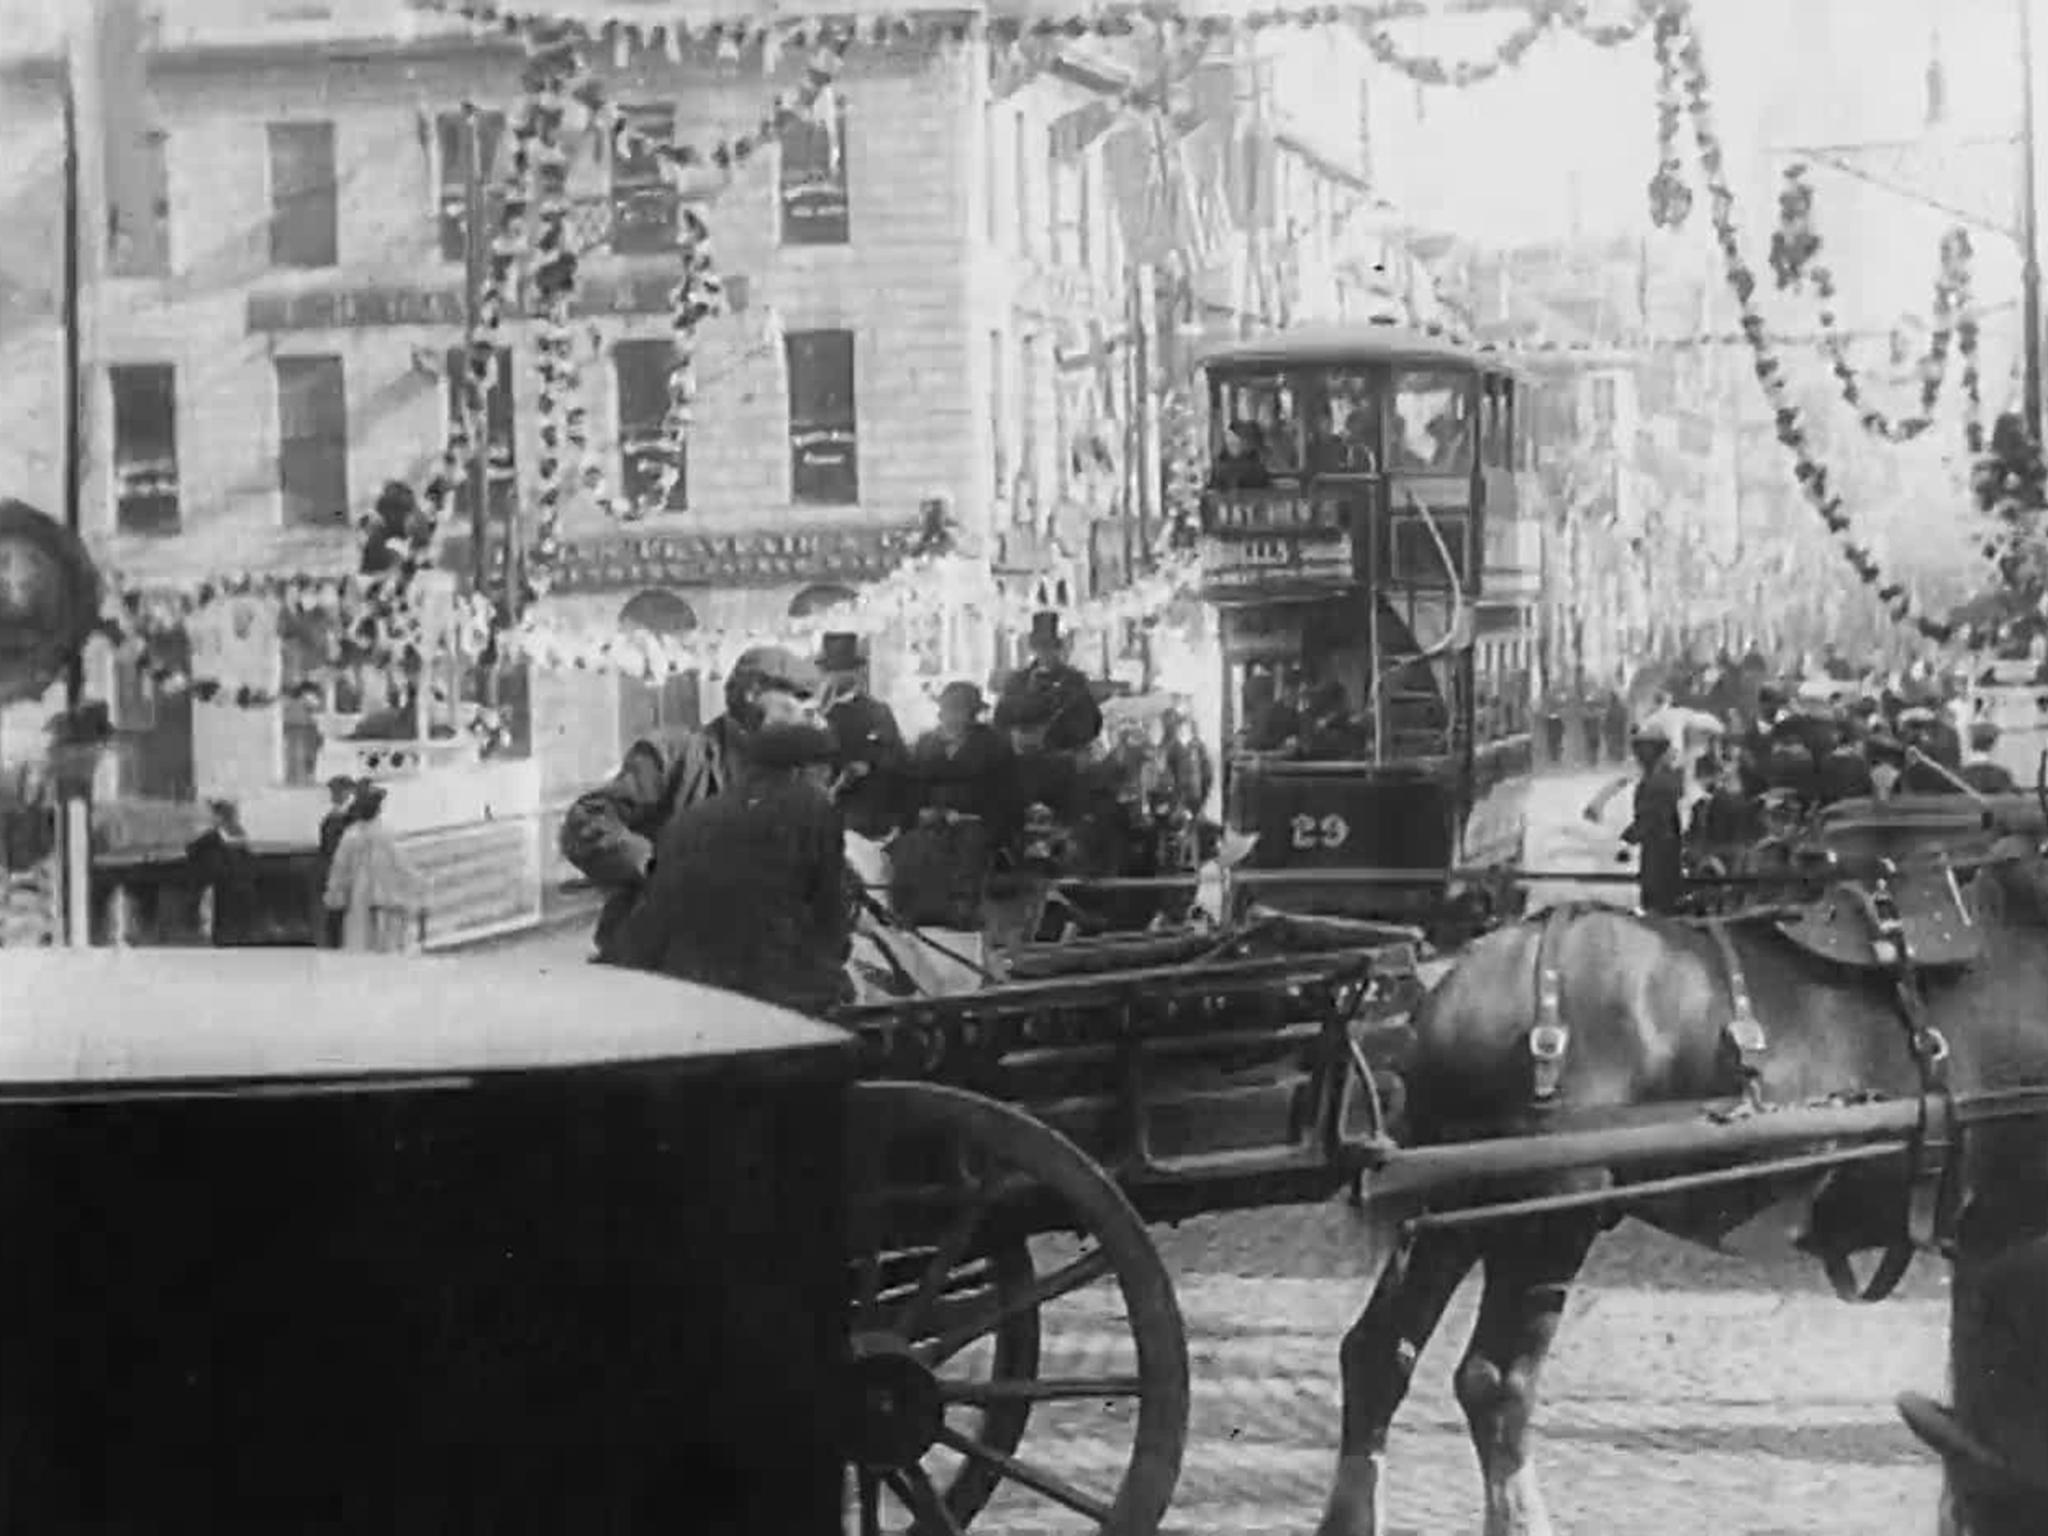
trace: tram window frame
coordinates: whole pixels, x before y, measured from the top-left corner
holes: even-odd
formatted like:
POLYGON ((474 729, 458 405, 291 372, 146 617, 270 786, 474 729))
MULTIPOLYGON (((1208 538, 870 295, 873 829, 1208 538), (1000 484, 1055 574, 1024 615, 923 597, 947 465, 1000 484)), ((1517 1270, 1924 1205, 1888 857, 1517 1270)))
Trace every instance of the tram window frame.
POLYGON ((1396 472, 1413 475, 1448 476, 1470 475, 1475 469, 1480 457, 1480 375, 1473 369, 1440 365, 1397 366, 1391 370, 1382 416, 1382 430, 1386 440, 1386 460, 1396 472), (1464 415, 1459 454, 1445 462, 1433 457, 1422 463, 1409 462, 1407 425, 1400 408, 1404 398, 1441 392, 1454 383, 1456 387, 1448 392, 1463 401, 1464 415))
POLYGON ((1227 430, 1233 421, 1249 420, 1260 427, 1265 446, 1261 457, 1268 475, 1277 483, 1297 484, 1309 473, 1305 423, 1310 392, 1300 371, 1289 368, 1212 374, 1210 394, 1210 473, 1225 451, 1227 430), (1269 390, 1277 418, 1285 408, 1284 420, 1290 431, 1283 437, 1256 413, 1247 413, 1240 392, 1261 388, 1269 390), (1284 462, 1273 451, 1277 445, 1291 439, 1291 461, 1284 462))
POLYGON ((1492 376, 1482 376, 1479 406, 1478 452, 1480 466, 1485 469, 1507 468, 1503 423, 1503 406, 1499 380, 1492 376))

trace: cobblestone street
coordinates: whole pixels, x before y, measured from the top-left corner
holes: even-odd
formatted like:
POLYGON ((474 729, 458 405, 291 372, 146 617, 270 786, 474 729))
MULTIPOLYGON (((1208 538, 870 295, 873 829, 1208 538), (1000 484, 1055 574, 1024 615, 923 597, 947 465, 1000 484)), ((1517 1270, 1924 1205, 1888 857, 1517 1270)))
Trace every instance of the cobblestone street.
MULTIPOLYGON (((1897 1301, 1861 1309, 1834 1300, 1814 1267, 1791 1257, 1758 1266, 1687 1248, 1631 1223, 1604 1241, 1575 1293, 1544 1383, 1537 1452, 1559 1536, 1712 1530, 1718 1536, 1844 1536, 1933 1531, 1939 1476, 1891 1406, 1901 1390, 1940 1391, 1945 1378, 1946 1276, 1923 1259, 1897 1301)), ((1170 1531, 1195 1536, 1311 1531, 1328 1484, 1338 1432, 1337 1343, 1368 1297, 1378 1258, 1365 1223, 1340 1203, 1203 1218, 1155 1234, 1176 1278, 1191 1342, 1194 1402, 1189 1446, 1170 1531)), ((1449 1383, 1477 1302, 1476 1279, 1462 1291, 1421 1363, 1391 1449, 1390 1536, 1467 1536, 1481 1526, 1477 1466, 1449 1383)), ((1601 828, 1585 826, 1578 812, 1605 778, 1581 773, 1541 780, 1532 807, 1531 869, 1612 872, 1628 798, 1618 796, 1601 828)), ((1019 1454, 1095 1492, 1108 1487, 1124 1443, 1094 1404, 1060 1404, 1035 1412, 1019 1454)), ((1044 1376, 1097 1373, 1129 1343, 1113 1291, 1088 1290, 1048 1313, 1044 1376)), ((1006 1489, 974 1528, 976 1536, 1049 1536, 1081 1530, 1032 1496, 1006 1489)), ((559 964, 581 964, 587 931, 579 924, 505 946, 559 964)), ((1626 904, 1630 888, 1549 883, 1535 889, 1536 905, 1587 895, 1626 904)))

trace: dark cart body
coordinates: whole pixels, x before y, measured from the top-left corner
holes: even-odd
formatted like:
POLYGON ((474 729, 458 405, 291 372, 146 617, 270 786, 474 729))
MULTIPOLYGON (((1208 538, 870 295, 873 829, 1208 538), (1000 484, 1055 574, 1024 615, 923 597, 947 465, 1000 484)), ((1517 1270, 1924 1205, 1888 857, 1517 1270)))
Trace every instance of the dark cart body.
POLYGON ((0 1437, 9 1448, 0 1532, 265 1530, 428 1536, 458 1531, 829 1532, 839 1523, 841 1468, 836 1389, 845 1342, 843 1119, 854 1056, 841 1032, 727 995, 626 973, 284 951, 225 954, 171 951, 0 954, 8 1028, 0 1046, 0 1200, 13 1254, 0 1277, 0 1437))
POLYGON ((861 1005, 841 1013, 862 1054, 849 1172, 854 1230, 853 1438, 860 1532, 962 1530, 1006 1487, 1021 1489, 1116 1536, 1150 1536, 1169 1506, 1184 1450, 1189 1391, 1186 1337, 1172 1287, 1145 1225, 1212 1211, 1325 1200, 1386 1146, 1387 1123, 1370 1054, 1421 995, 1421 942, 1412 929, 1272 913, 1227 933, 1135 935, 1030 948, 1013 957, 1010 980, 971 994, 861 1005), (1090 1297, 1110 1314, 1124 1359, 1079 1377, 1042 1370, 1041 1314, 1057 1303, 1090 1297), (1027 1422, 1084 1403, 1100 1445, 1120 1444, 1094 1487, 1074 1486, 1030 1459, 1027 1422), (965 1381, 945 1373, 973 1345, 990 1353, 965 1381))

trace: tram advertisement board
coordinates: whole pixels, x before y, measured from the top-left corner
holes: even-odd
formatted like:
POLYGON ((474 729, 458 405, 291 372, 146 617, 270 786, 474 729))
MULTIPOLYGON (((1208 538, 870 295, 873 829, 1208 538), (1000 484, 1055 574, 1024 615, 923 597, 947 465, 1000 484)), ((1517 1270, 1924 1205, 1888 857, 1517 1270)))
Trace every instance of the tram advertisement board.
POLYGON ((1202 502, 1202 539, 1198 550, 1204 584, 1211 592, 1237 590, 1249 593, 1282 585, 1344 585, 1356 578, 1351 507, 1333 495, 1295 490, 1263 489, 1207 493, 1202 502))
POLYGON ((1307 583, 1336 586, 1349 584, 1354 576, 1352 541, 1347 533, 1312 540, 1279 538, 1231 541, 1203 538, 1198 551, 1204 586, 1210 590, 1239 588, 1251 593, 1271 586, 1307 583))

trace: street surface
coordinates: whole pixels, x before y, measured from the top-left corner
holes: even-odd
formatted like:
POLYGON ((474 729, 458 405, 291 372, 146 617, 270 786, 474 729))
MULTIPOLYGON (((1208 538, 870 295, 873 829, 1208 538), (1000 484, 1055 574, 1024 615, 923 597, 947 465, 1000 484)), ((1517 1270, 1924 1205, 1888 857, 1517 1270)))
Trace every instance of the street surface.
MULTIPOLYGON (((1632 1223, 1603 1241, 1573 1298, 1545 1378, 1536 1452, 1559 1536, 1712 1530, 1718 1536, 1863 1536, 1934 1531, 1938 1485, 1934 1464, 1898 1421, 1891 1400, 1904 1389, 1940 1392, 1945 1384, 1946 1276, 1922 1259, 1897 1300, 1863 1309, 1835 1301, 1814 1266, 1794 1258, 1758 1267, 1681 1246, 1632 1223)), ((1194 1404, 1185 1468, 1169 1531, 1193 1536, 1311 1531, 1328 1484, 1338 1432, 1337 1343, 1369 1295, 1378 1256, 1365 1223, 1342 1203, 1205 1218, 1155 1234, 1177 1283, 1191 1343, 1194 1404)), ((1449 1380, 1476 1308, 1476 1279, 1461 1293, 1420 1365, 1390 1451, 1390 1536, 1468 1536, 1481 1528, 1478 1472, 1449 1380)), ((1093 1492, 1105 1492, 1125 1449, 1124 1404, 1071 1403, 1038 1408, 1018 1454, 1093 1492)), ((1602 830, 1583 826, 1578 813, 1603 778, 1581 774, 1544 781, 1534 802, 1531 868, 1612 871, 1627 796, 1618 797, 1602 830)), ((1101 1285, 1050 1309, 1041 1376, 1105 1375, 1128 1369, 1129 1343, 1116 1293, 1101 1285)), ((1031 1495, 1006 1488, 973 1530, 976 1536, 1049 1536, 1084 1529, 1031 1495)), ((579 964, 584 935, 575 930, 508 948, 579 964)), ((1556 884, 1538 890, 1538 902, 1596 893, 1556 884)), ((1597 894, 1626 904, 1629 888, 1609 885, 1597 894)))

